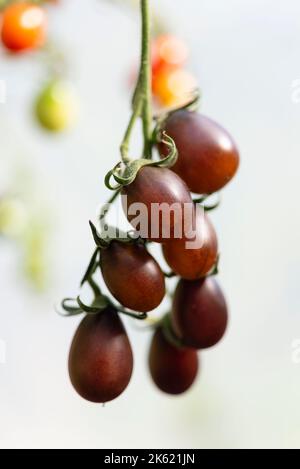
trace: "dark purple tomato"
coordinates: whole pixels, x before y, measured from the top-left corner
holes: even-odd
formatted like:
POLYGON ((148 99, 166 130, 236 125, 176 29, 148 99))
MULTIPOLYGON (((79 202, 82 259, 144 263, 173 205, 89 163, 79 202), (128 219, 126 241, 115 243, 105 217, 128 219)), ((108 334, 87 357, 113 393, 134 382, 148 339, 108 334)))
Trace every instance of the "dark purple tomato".
POLYGON ((169 169, 150 166, 145 166, 139 171, 135 180, 129 185, 124 187, 122 191, 122 195, 127 196, 127 200, 122 196, 123 208, 128 219, 136 230, 141 233, 141 237, 160 242, 167 242, 177 236, 177 231, 182 232, 188 228, 184 214, 184 210, 185 204, 192 204, 191 196, 186 185, 179 176, 169 169))
POLYGON ((165 279, 162 271, 156 260, 152 257, 144 246, 136 243, 124 243, 113 241, 108 248, 101 251, 100 264, 103 278, 108 288, 114 297, 124 306, 133 310, 143 312, 148 312, 159 306, 165 295, 165 279))
MULTIPOLYGON (((209 118, 200 114, 184 110, 180 110, 170 115, 165 122, 164 129, 175 141, 179 154, 178 160, 172 168, 186 183, 191 191, 198 194, 211 194, 223 188, 234 176, 239 166, 239 152, 232 138, 225 129, 209 118)), ((163 156, 167 153, 167 149, 164 145, 160 145, 160 151, 163 156)))
POLYGON ((186 346, 192 347, 198 349, 203 349, 211 347, 217 344, 221 339, 226 331, 228 320, 228 314, 226 302, 223 294, 215 278, 208 277, 204 279, 192 281, 180 280, 174 295, 172 314, 171 320, 174 331, 186 346))
POLYGON ((192 280, 198 279, 208 274, 216 263, 218 254, 218 243, 215 230, 207 215, 201 210, 197 210, 195 230, 193 237, 173 241, 163 245, 163 253, 166 261, 170 267, 176 274, 185 279, 192 280))
POLYGON ((166 393, 175 395, 184 393, 186 391, 191 387, 194 382, 197 375, 199 366, 197 353, 195 350, 188 348, 179 348, 170 343, 167 339, 161 327, 159 327, 156 331, 153 337, 150 349, 149 360, 150 373, 154 382, 160 390, 166 393))
POLYGON ((71 348, 69 358, 69 372, 71 381, 75 389, 81 397, 89 401, 97 403, 104 403, 112 400, 118 397, 125 389, 129 383, 132 374, 133 366, 133 356, 131 346, 127 335, 123 325, 116 311, 112 307, 96 315, 88 315, 82 320, 74 337, 71 348))

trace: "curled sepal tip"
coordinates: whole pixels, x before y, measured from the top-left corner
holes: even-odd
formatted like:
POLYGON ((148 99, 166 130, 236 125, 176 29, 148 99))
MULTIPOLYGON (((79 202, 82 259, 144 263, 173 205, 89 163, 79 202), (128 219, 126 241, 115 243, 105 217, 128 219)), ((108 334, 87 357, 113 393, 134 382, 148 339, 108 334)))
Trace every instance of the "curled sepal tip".
POLYGON ((202 204, 202 206, 205 212, 213 211, 219 207, 221 203, 221 198, 220 194, 218 194, 218 198, 215 203, 210 204, 203 204, 211 195, 214 195, 212 194, 207 194, 209 195, 205 195, 198 198, 193 199, 194 204, 202 204))
POLYGON ((136 178, 138 173, 143 167, 147 166, 151 166, 162 167, 167 168, 172 166, 176 163, 178 156, 178 152, 174 140, 164 132, 160 132, 157 138, 168 147, 169 151, 168 155, 164 158, 156 161, 154 161, 144 158, 131 161, 124 165, 124 163, 120 162, 110 171, 107 174, 105 178, 105 184, 108 189, 113 190, 118 190, 124 186, 131 184, 136 178), (116 184, 111 183, 113 178, 116 184))
POLYGON ((61 306, 61 310, 57 310, 57 313, 65 317, 70 317, 79 315, 84 313, 89 315, 93 315, 98 314, 105 310, 110 306, 120 313, 135 319, 140 320, 144 320, 148 318, 147 313, 140 313, 128 310, 120 305, 114 304, 107 296, 101 294, 96 298, 91 305, 88 305, 83 302, 79 296, 76 298, 67 298, 62 301, 61 306))
POLYGON ((71 298, 66 298, 62 300, 60 309, 56 308, 55 308, 58 314, 65 317, 75 316, 83 313, 83 311, 76 300, 77 299, 71 298))
POLYGON ((221 198, 220 194, 218 194, 218 198, 215 203, 208 205, 204 204, 204 208, 205 212, 207 212, 212 211, 216 209, 220 206, 221 202, 221 198))
POLYGON ((77 301, 79 306, 85 313, 90 314, 97 314, 104 310, 109 306, 109 302, 108 298, 102 295, 101 295, 93 301, 93 303, 91 306, 87 305, 81 300, 80 296, 77 297, 77 301))
POLYGON ((148 318, 147 313, 137 313, 133 312, 121 307, 115 306, 116 309, 121 313, 130 317, 134 319, 141 320, 145 320, 148 318))

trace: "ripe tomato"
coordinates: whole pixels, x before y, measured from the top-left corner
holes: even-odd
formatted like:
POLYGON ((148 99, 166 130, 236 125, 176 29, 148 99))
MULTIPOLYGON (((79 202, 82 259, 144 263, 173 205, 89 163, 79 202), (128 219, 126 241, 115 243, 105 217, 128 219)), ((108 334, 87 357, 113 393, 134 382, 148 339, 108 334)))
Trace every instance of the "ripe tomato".
POLYGON ((178 68, 183 66, 186 62, 189 54, 188 49, 186 45, 183 41, 176 37, 170 34, 163 34, 165 35, 160 35, 155 38, 152 44, 152 71, 154 74, 162 67, 166 67, 178 68))
MULTIPOLYGON (((231 136, 218 124, 212 120, 200 114, 184 110, 173 113, 168 117, 163 128, 175 141, 179 154, 178 160, 172 168, 187 184, 191 191, 198 194, 209 194, 218 191, 228 183, 234 176, 239 166, 239 152, 231 136)), ((166 154, 167 150, 162 144, 160 150, 162 155, 166 154)))
POLYGON ((104 403, 112 400, 118 397, 125 389, 129 383, 132 374, 133 366, 133 356, 131 346, 127 335, 123 325, 116 311, 109 307, 108 309, 96 315, 89 315, 84 318, 80 324, 73 340, 69 357, 69 372, 71 381, 75 389, 81 397, 89 401, 97 403, 104 403))
POLYGON ((7 7, 3 12, 1 38, 4 45, 7 49, 13 52, 18 52, 38 48, 44 45, 46 37, 47 21, 45 10, 34 3, 24 2, 18 2, 7 7))
POLYGON ((212 277, 208 277, 204 279, 194 281, 180 280, 175 293, 172 312, 172 325, 175 333, 182 341, 186 346, 198 349, 203 349, 211 347, 218 343, 224 335, 227 326, 228 318, 228 313, 225 299, 221 290, 216 280, 212 277))
POLYGON ((180 230, 184 228, 184 216, 182 216, 184 209, 184 204, 192 204, 191 196, 185 184, 175 173, 168 169, 150 166, 145 166, 139 171, 135 180, 129 185, 124 187, 122 191, 122 195, 127 196, 126 203, 124 197, 122 197, 123 208, 128 219, 135 228, 141 232, 140 219, 146 232, 144 237, 157 242, 168 242, 176 236, 176 229, 180 230), (163 217, 161 212, 157 211, 159 206, 166 209, 167 216, 163 217), (177 204, 180 214, 176 211, 167 212, 171 208, 173 204, 177 204))
POLYGON ((113 241, 108 248, 101 251, 100 263, 103 277, 108 288, 112 294, 122 305, 135 311, 144 312, 148 312, 159 306, 165 295, 165 281, 163 272, 156 261, 148 252, 144 246, 137 244, 130 244, 113 241))
POLYGON ((160 326, 156 331, 152 340, 149 356, 149 366, 151 375, 154 382, 160 390, 166 393, 174 395, 182 394, 190 388, 194 382, 198 373, 199 365, 197 352, 195 350, 187 348, 178 348, 170 343, 165 336, 162 328, 160 326))
POLYGON ((153 74, 152 83, 153 93, 159 104, 165 107, 175 107, 183 105, 189 101, 191 94, 197 87, 197 82, 194 76, 185 70, 181 69, 171 69, 168 67, 161 67, 153 74))
POLYGON ((163 245, 163 253, 166 261, 170 267, 176 274, 185 279, 192 280, 198 279, 208 274, 216 263, 218 254, 218 244, 216 232, 212 224, 207 215, 201 209, 196 210, 195 231, 196 235, 189 239, 186 237, 180 240, 175 240, 163 245))
POLYGON ((38 121, 43 128, 49 131, 56 132, 60 132, 65 130, 71 126, 76 121, 78 114, 78 101, 72 86, 59 80, 53 80, 45 86, 37 98, 35 105, 35 115, 38 121))

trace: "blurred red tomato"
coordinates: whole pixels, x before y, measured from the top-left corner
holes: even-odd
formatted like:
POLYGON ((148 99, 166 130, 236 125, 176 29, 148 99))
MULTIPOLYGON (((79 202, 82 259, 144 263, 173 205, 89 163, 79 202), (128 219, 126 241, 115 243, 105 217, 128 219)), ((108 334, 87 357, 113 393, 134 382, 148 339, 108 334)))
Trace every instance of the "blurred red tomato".
POLYGON ((8 6, 3 12, 2 23, 1 38, 4 45, 9 51, 18 52, 40 47, 45 43, 47 24, 47 18, 44 9, 32 3, 22 2, 8 6))

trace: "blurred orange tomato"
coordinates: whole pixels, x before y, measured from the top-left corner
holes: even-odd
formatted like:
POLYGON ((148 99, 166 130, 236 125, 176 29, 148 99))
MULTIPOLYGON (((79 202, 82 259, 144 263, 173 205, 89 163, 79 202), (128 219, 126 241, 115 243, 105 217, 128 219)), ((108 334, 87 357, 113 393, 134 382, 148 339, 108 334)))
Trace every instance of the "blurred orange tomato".
POLYGON ((172 69, 165 67, 156 72, 153 76, 153 93, 159 104, 165 107, 174 107, 183 105, 187 103, 191 97, 191 93, 197 88, 197 82, 194 76, 190 73, 183 69, 172 69))
POLYGON ((9 51, 18 52, 40 47, 45 43, 47 24, 46 12, 40 7, 32 3, 22 2, 8 6, 3 12, 2 23, 1 38, 4 45, 9 51))
POLYGON ((188 59, 188 49, 186 45, 183 41, 178 38, 170 34, 160 35, 161 36, 156 37, 152 44, 152 70, 154 74, 162 68, 169 67, 183 67, 188 59))

